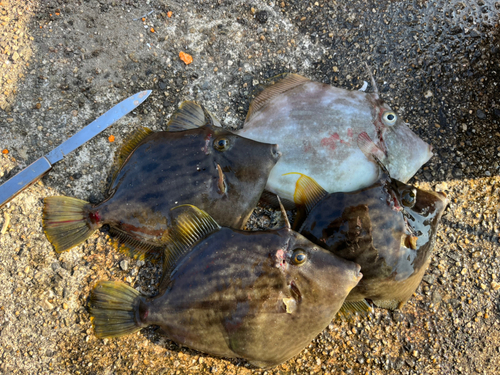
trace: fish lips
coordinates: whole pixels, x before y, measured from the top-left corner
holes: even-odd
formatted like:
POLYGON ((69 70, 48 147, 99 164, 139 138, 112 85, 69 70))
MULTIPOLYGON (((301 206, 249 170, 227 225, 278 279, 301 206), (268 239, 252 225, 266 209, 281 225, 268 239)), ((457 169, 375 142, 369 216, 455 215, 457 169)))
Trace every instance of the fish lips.
POLYGON ((356 269, 354 275, 355 275, 356 283, 357 283, 362 279, 363 275, 361 272, 361 266, 359 264, 355 263, 356 269))

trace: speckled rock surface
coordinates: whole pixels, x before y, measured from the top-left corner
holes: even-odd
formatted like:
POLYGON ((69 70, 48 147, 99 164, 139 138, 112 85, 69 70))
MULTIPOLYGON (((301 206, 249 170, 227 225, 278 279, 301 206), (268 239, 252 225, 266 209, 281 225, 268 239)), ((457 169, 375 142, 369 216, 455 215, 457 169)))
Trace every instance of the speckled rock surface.
MULTIPOLYGON (((59 162, 47 176, 0 209, 0 363, 1 373, 110 374, 180 374, 211 373, 228 374, 265 373, 400 374, 496 373, 500 365, 500 95, 500 2, 491 0, 383 1, 278 1, 56 0, 0 0, 0 184, 47 152, 121 100, 145 88, 155 91, 138 109, 59 162), (57 256, 44 236, 41 226, 42 198, 51 195, 68 195, 96 202, 104 198, 114 154, 125 136, 142 124, 159 131, 182 100, 196 99, 219 117, 228 128, 241 128, 255 85, 282 72, 293 72, 347 89, 359 89, 368 78, 363 63, 371 66, 383 97, 423 139, 434 146, 435 155, 411 181, 421 187, 446 191, 452 202, 444 215, 431 265, 415 295, 401 311, 391 312, 377 309, 371 317, 350 322, 335 321, 300 354, 281 366, 265 371, 251 368, 244 361, 219 359, 178 346, 150 327, 125 338, 101 340, 94 337, 86 308, 89 292, 98 279, 124 280, 149 296, 155 294, 160 268, 132 260, 113 250, 104 234, 97 233, 79 247, 57 256), (187 66, 178 58, 181 50, 193 56, 193 63, 187 66)), ((249 224, 258 228, 273 226, 280 216, 259 208, 249 224)))

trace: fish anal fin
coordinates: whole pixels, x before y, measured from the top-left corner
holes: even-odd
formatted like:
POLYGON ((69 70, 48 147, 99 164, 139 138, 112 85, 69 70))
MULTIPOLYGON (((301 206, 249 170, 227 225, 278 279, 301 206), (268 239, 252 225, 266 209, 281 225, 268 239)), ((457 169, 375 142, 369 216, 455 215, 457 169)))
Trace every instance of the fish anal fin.
POLYGON ((370 314, 373 310, 372 306, 365 300, 359 301, 345 301, 341 307, 337 315, 337 319, 349 321, 353 321, 356 316, 360 316, 364 318, 370 314))
POLYGON ((310 81, 309 79, 297 74, 290 73, 281 75, 269 80, 268 84, 264 86, 263 90, 259 93, 251 103, 249 109, 245 122, 246 123, 250 121, 252 117, 268 103, 272 99, 277 96, 306 82, 310 81))
POLYGON ((153 131, 146 127, 140 127, 128 136, 127 136, 118 152, 115 157, 115 160, 113 168, 115 170, 113 174, 113 180, 116 176, 116 175, 125 162, 132 153, 143 140, 153 133, 153 131))
POLYGON ((207 113, 210 115, 212 124, 220 127, 220 122, 211 114, 205 111, 200 105, 193 101, 185 101, 181 103, 179 108, 172 116, 170 120, 167 125, 167 130, 172 132, 177 131, 183 131, 191 129, 195 129, 204 126, 207 122, 205 115, 207 113))
POLYGON ((181 205, 176 207, 172 208, 172 228, 164 236, 162 241, 165 245, 162 280, 160 282, 160 291, 165 289, 170 281, 170 275, 180 260, 191 251, 194 246, 209 235, 217 231, 221 228, 210 215, 194 206, 190 205, 181 205))
POLYGON ((164 247, 160 245, 151 243, 135 238, 127 233, 111 226, 109 233, 113 242, 115 247, 121 252, 135 259, 142 260, 148 260, 154 263, 160 260, 163 254, 164 247))

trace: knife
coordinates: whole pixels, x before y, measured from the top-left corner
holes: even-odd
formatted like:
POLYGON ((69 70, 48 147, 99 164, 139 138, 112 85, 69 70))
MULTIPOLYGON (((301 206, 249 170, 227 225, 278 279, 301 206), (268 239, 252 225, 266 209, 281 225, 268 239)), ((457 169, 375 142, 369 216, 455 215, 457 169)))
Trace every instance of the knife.
POLYGON ((53 164, 63 159, 66 155, 82 145, 104 130, 112 124, 136 108, 151 94, 152 90, 147 90, 138 93, 122 101, 68 139, 59 146, 44 156, 34 162, 26 168, 0 186, 0 208, 12 199, 23 190, 42 177, 47 172, 51 169, 53 164))

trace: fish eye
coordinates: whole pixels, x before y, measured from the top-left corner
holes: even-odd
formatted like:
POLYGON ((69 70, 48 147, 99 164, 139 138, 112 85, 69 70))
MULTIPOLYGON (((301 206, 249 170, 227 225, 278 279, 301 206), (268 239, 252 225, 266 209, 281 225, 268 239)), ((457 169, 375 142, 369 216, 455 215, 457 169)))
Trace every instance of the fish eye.
POLYGON ((397 119, 397 116, 395 112, 391 111, 387 111, 383 113, 382 118, 383 123, 388 126, 392 126, 396 123, 397 119))
POLYGON ((411 208, 415 205, 416 195, 416 191, 414 188, 413 190, 409 190, 405 191, 402 198, 402 202, 403 206, 410 208, 411 208))
POLYGON ((217 150, 221 152, 228 150, 230 143, 228 139, 226 138, 217 138, 219 139, 214 140, 213 147, 217 150))
POLYGON ((296 265, 301 265, 305 263, 307 259, 307 256, 305 251, 301 249, 296 249, 293 253, 292 257, 291 258, 292 263, 296 265))

